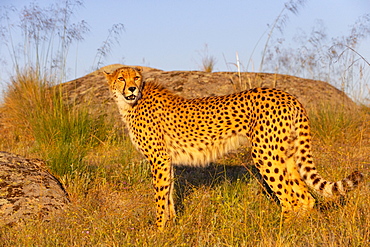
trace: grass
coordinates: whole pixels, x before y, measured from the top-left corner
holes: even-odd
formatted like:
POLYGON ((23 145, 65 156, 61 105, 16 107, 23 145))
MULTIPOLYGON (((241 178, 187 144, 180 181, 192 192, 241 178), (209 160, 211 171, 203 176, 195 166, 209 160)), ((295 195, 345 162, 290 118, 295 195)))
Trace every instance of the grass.
MULTIPOLYGON (((310 217, 295 219, 282 225, 279 205, 264 194, 259 183, 240 163, 251 165, 250 156, 246 153, 234 154, 207 168, 195 168, 177 167, 176 172, 176 199, 178 210, 178 220, 163 232, 158 232, 154 225, 155 210, 149 165, 135 150, 127 137, 120 134, 121 130, 109 118, 101 119, 89 115, 87 111, 73 105, 65 105, 57 86, 53 91, 45 80, 26 73, 15 78, 6 94, 3 111, 4 119, 8 119, 8 132, 0 141, 0 147, 5 150, 43 158, 64 184, 72 199, 69 207, 53 216, 49 221, 35 219, 23 222, 15 226, 0 228, 0 246, 366 246, 370 245, 370 208, 369 187, 367 181, 357 190, 349 194, 347 202, 323 211, 316 209, 311 212, 310 217)), ((355 112, 344 109, 339 110, 324 107, 310 112, 315 160, 319 170, 329 180, 341 179, 356 168, 368 174, 370 143, 369 107, 355 112)))
MULTIPOLYGON (((38 218, 21 222, 17 225, 0 227, 0 246, 370 246, 370 189, 368 180, 357 190, 349 194, 345 204, 334 201, 334 206, 324 210, 314 209, 307 218, 298 218, 282 224, 280 208, 273 199, 266 196, 258 180, 248 171, 252 162, 248 152, 233 154, 206 168, 176 167, 176 201, 178 216, 175 222, 163 232, 159 232, 154 226, 155 209, 152 184, 149 165, 134 148, 129 139, 110 117, 100 118, 89 114, 89 104, 85 101, 85 107, 76 107, 73 102, 65 102, 59 87, 50 83, 51 77, 40 75, 41 68, 54 67, 46 61, 55 61, 61 52, 61 63, 56 68, 62 78, 66 67, 68 44, 59 49, 53 49, 57 53, 44 56, 35 51, 36 57, 43 58, 34 62, 31 55, 14 62, 18 73, 5 93, 4 106, 0 110, 2 125, 0 131, 0 149, 6 151, 44 159, 52 171, 63 183, 70 196, 70 205, 62 211, 54 214, 48 221, 38 218), (20 70, 36 64, 36 70, 20 70), (24 59, 26 66, 21 66, 24 59)), ((311 109, 310 116, 312 126, 314 155, 317 166, 322 175, 331 180, 339 180, 354 170, 361 170, 368 176, 370 159, 370 111, 367 106, 360 110, 336 109, 323 106, 318 109, 311 109)), ((65 19, 40 13, 56 13, 31 4, 30 9, 41 10, 34 13, 28 27, 39 27, 33 24, 40 20, 46 23, 52 20, 62 25, 40 26, 38 32, 42 35, 33 38, 27 34, 24 44, 31 44, 26 50, 33 47, 35 42, 42 47, 52 47, 57 31, 53 27, 61 27, 62 40, 82 41, 87 29, 85 23, 72 25, 65 19), (73 31, 76 26, 78 32, 64 32, 68 30, 73 31)), ((210 72, 214 70, 216 59, 209 55, 206 45, 202 57, 202 70, 210 72)), ((98 63, 109 51, 105 45, 112 44, 109 36, 97 53, 98 63)), ((67 12, 61 11, 55 12, 72 14, 69 4, 82 5, 78 0, 66 3, 67 12)), ((10 55, 16 59, 17 52, 13 50, 10 55)), ((118 25, 116 30, 122 30, 123 25, 118 25)), ((10 39, 7 44, 15 48, 10 39)), ((319 204, 326 203, 320 197, 319 204)))
POLYGON ((201 71, 211 73, 215 68, 217 61, 215 57, 209 54, 208 47, 207 43, 206 45, 205 43, 203 50, 199 52, 198 52, 201 57, 201 63, 200 67, 201 71))
POLYGON ((366 119, 368 116, 365 109, 356 109, 346 110, 341 107, 333 106, 323 105, 315 109, 311 109, 310 116, 311 123, 314 127, 313 134, 319 136, 324 143, 328 145, 332 145, 340 140, 340 141, 344 141, 344 144, 351 144, 348 142, 360 142, 363 138, 364 133, 366 130, 366 126, 367 122, 366 119), (365 111, 362 114, 361 111, 365 111))
POLYGON ((62 96, 61 87, 52 85, 45 77, 40 77, 34 70, 26 70, 22 73, 19 73, 12 81, 4 98, 4 113, 6 121, 19 128, 20 133, 18 138, 24 138, 29 139, 34 142, 32 149, 47 161, 53 172, 61 176, 67 173, 72 173, 76 170, 81 169, 85 169, 83 159, 86 155, 89 149, 96 145, 100 139, 104 139, 107 134, 107 127, 103 119, 95 119, 90 115, 86 109, 78 108, 65 103, 62 96))

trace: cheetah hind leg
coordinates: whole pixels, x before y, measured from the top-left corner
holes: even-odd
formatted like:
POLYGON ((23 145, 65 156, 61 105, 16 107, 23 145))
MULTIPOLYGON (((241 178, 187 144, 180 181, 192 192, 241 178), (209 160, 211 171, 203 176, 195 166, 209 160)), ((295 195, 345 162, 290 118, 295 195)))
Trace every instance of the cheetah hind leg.
POLYGON ((253 143, 252 156, 255 164, 267 184, 275 194, 279 200, 284 217, 288 219, 293 215, 303 215, 313 208, 315 201, 311 194, 309 193, 307 185, 302 180, 295 164, 294 157, 287 157, 285 152, 281 152, 280 150, 266 150, 259 146, 259 144, 253 143))

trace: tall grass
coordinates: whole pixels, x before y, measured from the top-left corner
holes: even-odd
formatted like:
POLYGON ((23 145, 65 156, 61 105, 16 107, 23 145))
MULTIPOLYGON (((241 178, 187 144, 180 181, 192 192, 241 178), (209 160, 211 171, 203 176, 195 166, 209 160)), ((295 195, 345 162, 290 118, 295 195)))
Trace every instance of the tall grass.
MULTIPOLYGON (((7 85, 4 95, 4 101, 5 117, 19 139, 27 142, 32 148, 31 153, 37 153, 46 160, 53 171, 59 175, 70 174, 77 170, 82 170, 86 168, 83 160, 92 146, 103 140, 107 130, 103 119, 90 116, 87 109, 73 107, 73 102, 64 102, 60 84, 66 79, 67 62, 72 45, 84 41, 84 36, 89 30, 87 23, 83 20, 74 22, 75 12, 83 5, 83 1, 77 0, 63 0, 44 6, 39 5, 37 1, 29 3, 19 10, 13 7, 2 6, 4 11, 0 11, 0 32, 5 50, 11 58, 14 73, 7 85), (28 140, 34 140, 33 144, 28 140)), ((113 41, 123 28, 123 24, 115 24, 109 33, 102 48, 98 49, 99 64, 110 50, 113 41)))
POLYGON ((269 28, 268 36, 267 37, 262 54, 261 60, 260 62, 259 71, 264 71, 265 62, 265 58, 268 54, 267 50, 270 49, 270 41, 273 36, 273 34, 276 29, 283 33, 283 31, 284 27, 289 19, 289 15, 284 12, 288 11, 292 13, 297 15, 299 12, 299 8, 305 5, 305 0, 289 0, 291 1, 285 3, 284 6, 272 24, 269 28))
POLYGON ((92 146, 97 144, 100 139, 104 140, 105 130, 105 125, 102 119, 95 119, 89 115, 87 109, 77 108, 64 102, 61 87, 54 85, 36 72, 32 70, 27 70, 13 78, 9 87, 4 96, 4 108, 5 118, 15 126, 23 133, 33 139, 35 143, 33 147, 34 151, 40 154, 42 158, 46 160, 52 170, 57 174, 61 175, 85 168, 83 160, 89 150, 92 146))
POLYGON ((331 145, 342 140, 346 141, 345 145, 350 141, 354 140, 357 142, 359 141, 364 129, 367 128, 363 125, 366 124, 367 113, 361 113, 362 109, 353 109, 350 111, 344 108, 336 106, 321 105, 314 109, 310 109, 310 121, 313 128, 313 135, 319 136, 322 141, 327 145, 331 145))
POLYGON ((312 27, 310 33, 300 30, 292 40, 286 40, 284 35, 276 35, 271 38, 270 42, 265 51, 264 68, 269 71, 277 73, 293 75, 305 78, 326 81, 347 93, 356 103, 368 104, 370 97, 370 69, 369 58, 364 54, 360 54, 358 51, 362 43, 366 42, 370 36, 370 15, 366 14, 357 18, 355 23, 351 26, 347 35, 335 37, 329 37, 324 24, 322 21, 316 21, 316 25, 312 27))
POLYGON ((114 24, 111 29, 108 30, 108 34, 107 38, 103 42, 101 46, 97 49, 97 52, 93 62, 93 70, 96 70, 100 68, 104 63, 103 64, 103 59, 107 57, 111 52, 114 44, 116 43, 119 44, 119 40, 118 38, 120 35, 124 30, 124 25, 121 23, 117 23, 119 24, 114 24))
POLYGON ((217 61, 215 57, 209 54, 208 47, 207 43, 206 45, 205 43, 203 50, 199 52, 199 54, 201 57, 201 63, 200 68, 202 71, 210 73, 211 72, 215 69, 215 66, 217 61))
POLYGON ((89 32, 88 24, 84 20, 73 22, 75 12, 79 7, 83 6, 83 2, 78 0, 63 0, 56 3, 50 3, 46 6, 41 6, 37 1, 33 1, 18 10, 14 7, 4 6, 0 7, 5 11, 0 12, 0 34, 2 38, 2 44, 7 48, 3 50, 5 57, 10 57, 14 71, 18 74, 31 68, 41 76, 46 76, 47 74, 60 82, 65 79, 67 68, 66 64, 72 45, 83 41, 85 34, 89 32))

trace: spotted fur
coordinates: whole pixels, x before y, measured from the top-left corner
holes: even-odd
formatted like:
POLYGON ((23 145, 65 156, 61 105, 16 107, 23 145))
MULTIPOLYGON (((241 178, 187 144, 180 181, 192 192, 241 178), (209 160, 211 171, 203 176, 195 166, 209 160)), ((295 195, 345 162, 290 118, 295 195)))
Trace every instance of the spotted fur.
POLYGON ((355 172, 343 180, 336 182, 329 182, 320 176, 313 162, 311 151, 311 139, 309 122, 306 111, 298 100, 287 93, 276 89, 258 88, 229 95, 192 99, 185 99, 172 93, 158 84, 143 81, 140 69, 125 67, 118 69, 111 74, 105 73, 113 96, 117 104, 123 120, 129 131, 132 141, 150 162, 155 191, 157 226, 162 230, 168 220, 175 217, 175 212, 172 194, 174 186, 174 165, 204 166, 249 140, 252 147, 252 156, 255 164, 263 178, 278 198, 284 213, 295 212, 303 212, 312 208, 315 201, 309 192, 308 186, 325 196, 331 196, 335 194, 343 195, 357 186, 362 177, 361 173, 355 172))

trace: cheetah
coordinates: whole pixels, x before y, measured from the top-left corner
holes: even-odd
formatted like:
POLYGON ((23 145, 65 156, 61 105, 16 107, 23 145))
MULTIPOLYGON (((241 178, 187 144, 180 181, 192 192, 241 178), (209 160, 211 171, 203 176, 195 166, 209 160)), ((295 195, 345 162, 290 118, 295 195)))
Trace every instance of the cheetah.
POLYGON ((293 96, 277 89, 269 88, 257 88, 229 95, 190 99, 186 99, 172 93, 157 83, 144 81, 140 68, 123 67, 116 70, 111 74, 104 72, 111 92, 134 145, 146 158, 150 163, 156 202, 156 224, 158 228, 163 230, 167 222, 176 217, 173 197, 174 185, 174 165, 204 166, 239 146, 248 140, 251 146, 253 160, 264 180, 280 201, 283 214, 304 212, 313 208, 315 201, 309 192, 308 187, 312 188, 324 196, 342 195, 356 187, 364 175, 357 171, 340 181, 336 182, 330 182, 324 179, 318 172, 313 162, 311 151, 311 139, 309 121, 307 114, 301 103, 293 96))

